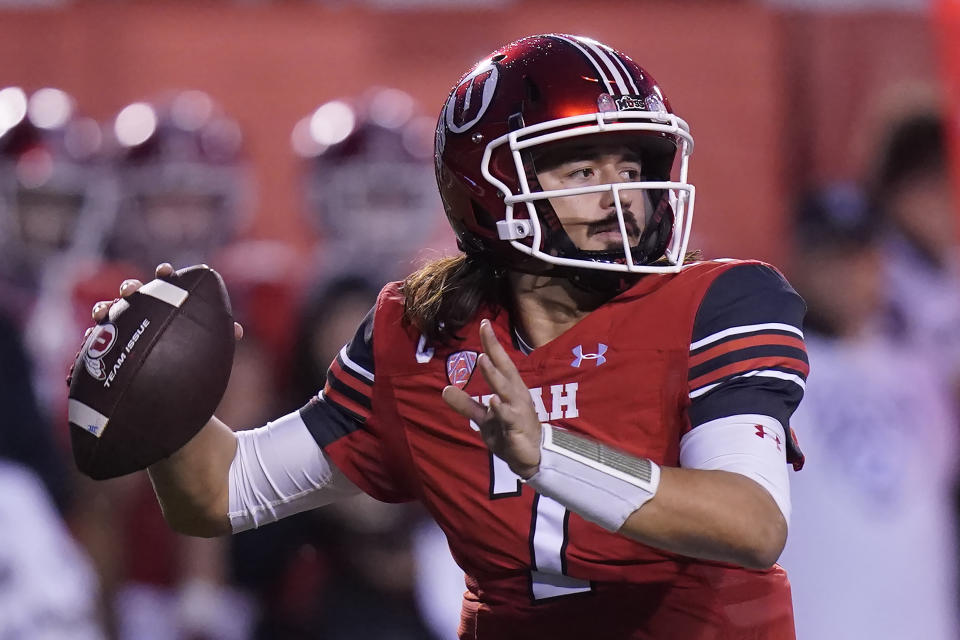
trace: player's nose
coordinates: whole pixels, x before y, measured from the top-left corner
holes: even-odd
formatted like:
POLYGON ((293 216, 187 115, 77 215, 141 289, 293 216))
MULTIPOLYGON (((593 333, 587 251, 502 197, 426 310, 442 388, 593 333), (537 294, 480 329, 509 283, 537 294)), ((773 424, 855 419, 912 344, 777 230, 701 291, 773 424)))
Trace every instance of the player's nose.
MULTIPOLYGON (((615 193, 619 195, 620 204, 623 210, 629 209, 636 195, 636 189, 615 189, 611 188, 602 192, 600 205, 604 209, 615 209, 615 193)), ((605 166, 601 172, 601 177, 605 184, 620 184, 632 181, 624 177, 618 170, 617 166, 611 163, 609 166, 605 166)))

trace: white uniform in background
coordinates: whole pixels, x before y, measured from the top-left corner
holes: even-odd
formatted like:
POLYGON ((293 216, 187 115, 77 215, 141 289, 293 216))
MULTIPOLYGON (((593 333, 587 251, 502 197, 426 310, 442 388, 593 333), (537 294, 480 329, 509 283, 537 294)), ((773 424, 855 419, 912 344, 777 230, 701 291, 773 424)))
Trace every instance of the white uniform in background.
POLYGON ((442 530, 433 520, 423 519, 413 532, 411 538, 416 573, 415 578, 415 594, 419 613, 425 624, 434 634, 437 640, 456 640, 458 627, 460 623, 463 595, 466 590, 464 572, 452 558, 446 538, 442 530))
POLYGON ((46 492, 42 482, 29 468, 0 459, 0 638, 21 640, 102 640, 106 638, 98 620, 99 585, 90 561, 71 536, 46 492))
POLYGON ((956 252, 943 269, 937 269, 902 238, 895 236, 887 239, 884 245, 886 260, 885 278, 888 284, 888 295, 895 313, 895 328, 907 344, 919 350, 932 366, 937 367, 942 375, 949 376, 955 384, 960 384, 960 252, 956 252))
POLYGON ((960 636, 957 619, 955 508, 953 504, 958 433, 947 385, 918 353, 877 334, 855 341, 828 340, 809 333, 806 337, 811 370, 804 401, 792 420, 808 462, 803 470, 791 479, 794 515, 787 544, 780 561, 792 584, 798 640, 900 640, 907 638, 954 640, 960 636))

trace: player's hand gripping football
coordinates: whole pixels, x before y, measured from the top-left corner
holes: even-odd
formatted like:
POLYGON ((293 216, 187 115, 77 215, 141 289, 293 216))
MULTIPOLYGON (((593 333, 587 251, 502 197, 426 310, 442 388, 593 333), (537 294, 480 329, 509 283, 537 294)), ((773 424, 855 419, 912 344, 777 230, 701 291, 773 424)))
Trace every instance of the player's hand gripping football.
POLYGON ((480 336, 484 352, 479 356, 476 364, 494 394, 486 407, 474 400, 460 388, 450 385, 443 389, 442 396, 448 405, 462 415, 479 425, 483 440, 492 452, 506 462, 515 473, 526 479, 538 472, 540 459, 541 426, 528 389, 512 361, 497 339, 489 320, 482 320, 480 328, 480 336))
MULTIPOLYGON (((140 288, 143 284, 140 280, 134 279, 126 279, 119 287, 120 297, 110 301, 100 301, 94 304, 92 311, 92 318, 95 323, 99 323, 106 318, 112 305, 121 299, 131 295, 140 288)), ((169 263, 162 263, 156 267, 155 272, 156 277, 167 277, 174 273, 174 267, 169 263)), ((238 323, 234 323, 234 331, 236 339, 239 340, 243 337, 243 327, 238 323)), ((69 388, 73 372, 73 368, 72 366, 67 376, 66 383, 69 388)), ((89 327, 84 334, 84 340, 93 331, 95 327, 89 327)))
MULTIPOLYGON (((121 298, 112 301, 99 301, 93 306, 92 315, 94 321, 98 322, 105 318, 113 304, 121 298)), ((121 283, 119 291, 122 298, 130 296, 144 284, 136 279, 128 279, 121 283)), ((174 274, 174 267, 169 263, 162 263, 156 267, 155 272, 156 277, 166 277, 174 274)), ((241 324, 234 322, 234 329, 236 340, 242 339, 243 331, 241 324)), ((88 335, 93 328, 87 330, 88 335)))

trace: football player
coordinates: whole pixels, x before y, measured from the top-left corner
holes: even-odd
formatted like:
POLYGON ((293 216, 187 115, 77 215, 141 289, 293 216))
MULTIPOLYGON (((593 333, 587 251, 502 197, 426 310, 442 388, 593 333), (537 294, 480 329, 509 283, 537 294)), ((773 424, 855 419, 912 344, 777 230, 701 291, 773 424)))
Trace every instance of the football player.
MULTIPOLYGON (((211 536, 240 531, 362 491, 385 502, 421 501, 437 521, 467 577, 460 638, 795 638, 790 591, 785 572, 775 564, 786 539, 790 510, 787 463, 803 464, 788 422, 802 395, 808 368, 802 338, 803 302, 775 268, 755 261, 688 261, 687 246, 695 196, 686 171, 694 140, 651 76, 625 55, 590 38, 553 34, 528 37, 498 49, 462 77, 443 106, 436 131, 435 154, 439 192, 463 254, 430 263, 403 281, 387 285, 354 336, 332 362, 325 387, 304 408, 255 430, 237 434, 214 417, 182 450, 149 470, 169 524, 185 533, 211 536)), ((127 280, 120 289, 126 296, 141 283, 127 280)), ((105 302, 94 310, 99 319, 110 305, 105 302)))
POLYGON ((0 88, 0 209, 0 280, 5 288, 11 285, 34 292, 52 278, 47 272, 56 270, 58 278, 81 262, 96 259, 100 254, 105 234, 111 223, 115 204, 115 191, 102 150, 101 129, 94 120, 78 115, 74 98, 60 89, 45 87, 29 93, 18 87, 0 88))
POLYGON ((120 183, 119 206, 107 249, 110 259, 126 261, 149 271, 161 258, 189 262, 207 262, 241 233, 250 217, 251 187, 243 149, 243 137, 239 124, 224 112, 208 94, 195 90, 186 90, 153 102, 133 102, 122 108, 110 124, 117 177, 120 183))
POLYGON ((856 185, 837 182, 807 193, 796 207, 791 235, 793 247, 791 275, 808 304, 805 331, 808 356, 817 374, 808 385, 804 401, 791 420, 803 430, 804 448, 818 463, 791 482, 795 519, 781 561, 791 577, 798 635, 803 638, 958 638, 955 582, 957 549, 955 535, 957 416, 949 379, 926 351, 883 330, 886 285, 884 266, 892 258, 882 237, 883 221, 874 205, 856 185), (884 578, 895 573, 897 581, 884 578))
POLYGON ((375 87, 355 98, 331 100, 322 104, 295 125, 291 137, 293 149, 304 161, 300 162, 306 218, 321 240, 314 271, 324 278, 342 277, 342 271, 392 279, 406 275, 418 254, 427 247, 439 249, 454 248, 448 240, 449 230, 442 224, 433 175, 433 119, 423 115, 410 95, 398 89, 375 87))

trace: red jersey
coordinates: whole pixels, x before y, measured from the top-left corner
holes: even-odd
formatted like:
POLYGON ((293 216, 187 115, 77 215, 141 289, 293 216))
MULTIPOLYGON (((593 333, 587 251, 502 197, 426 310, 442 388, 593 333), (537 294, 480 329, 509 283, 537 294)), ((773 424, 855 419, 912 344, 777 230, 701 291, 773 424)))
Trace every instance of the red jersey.
MULTIPOLYGON (((476 427, 442 402, 441 389, 453 383, 481 401, 491 390, 473 367, 481 348, 478 333, 481 313, 459 333, 464 338, 448 348, 430 347, 415 329, 403 321, 403 296, 397 283, 386 286, 358 332, 330 367, 326 388, 300 412, 312 434, 334 464, 369 495, 384 501, 421 500, 446 533, 453 556, 468 576, 460 638, 581 638, 788 639, 794 637, 790 586, 780 566, 761 572, 669 554, 600 528, 524 484, 484 444, 476 427)), ((777 271, 759 262, 720 261, 695 263, 674 275, 648 275, 552 341, 527 353, 519 343, 506 311, 486 313, 528 387, 540 419, 666 466, 679 466, 679 440, 689 429, 726 415, 761 414, 777 418, 785 427, 801 396, 808 368, 800 330, 805 304, 777 271)), ((791 438, 787 458, 797 463, 802 459, 791 438)))

